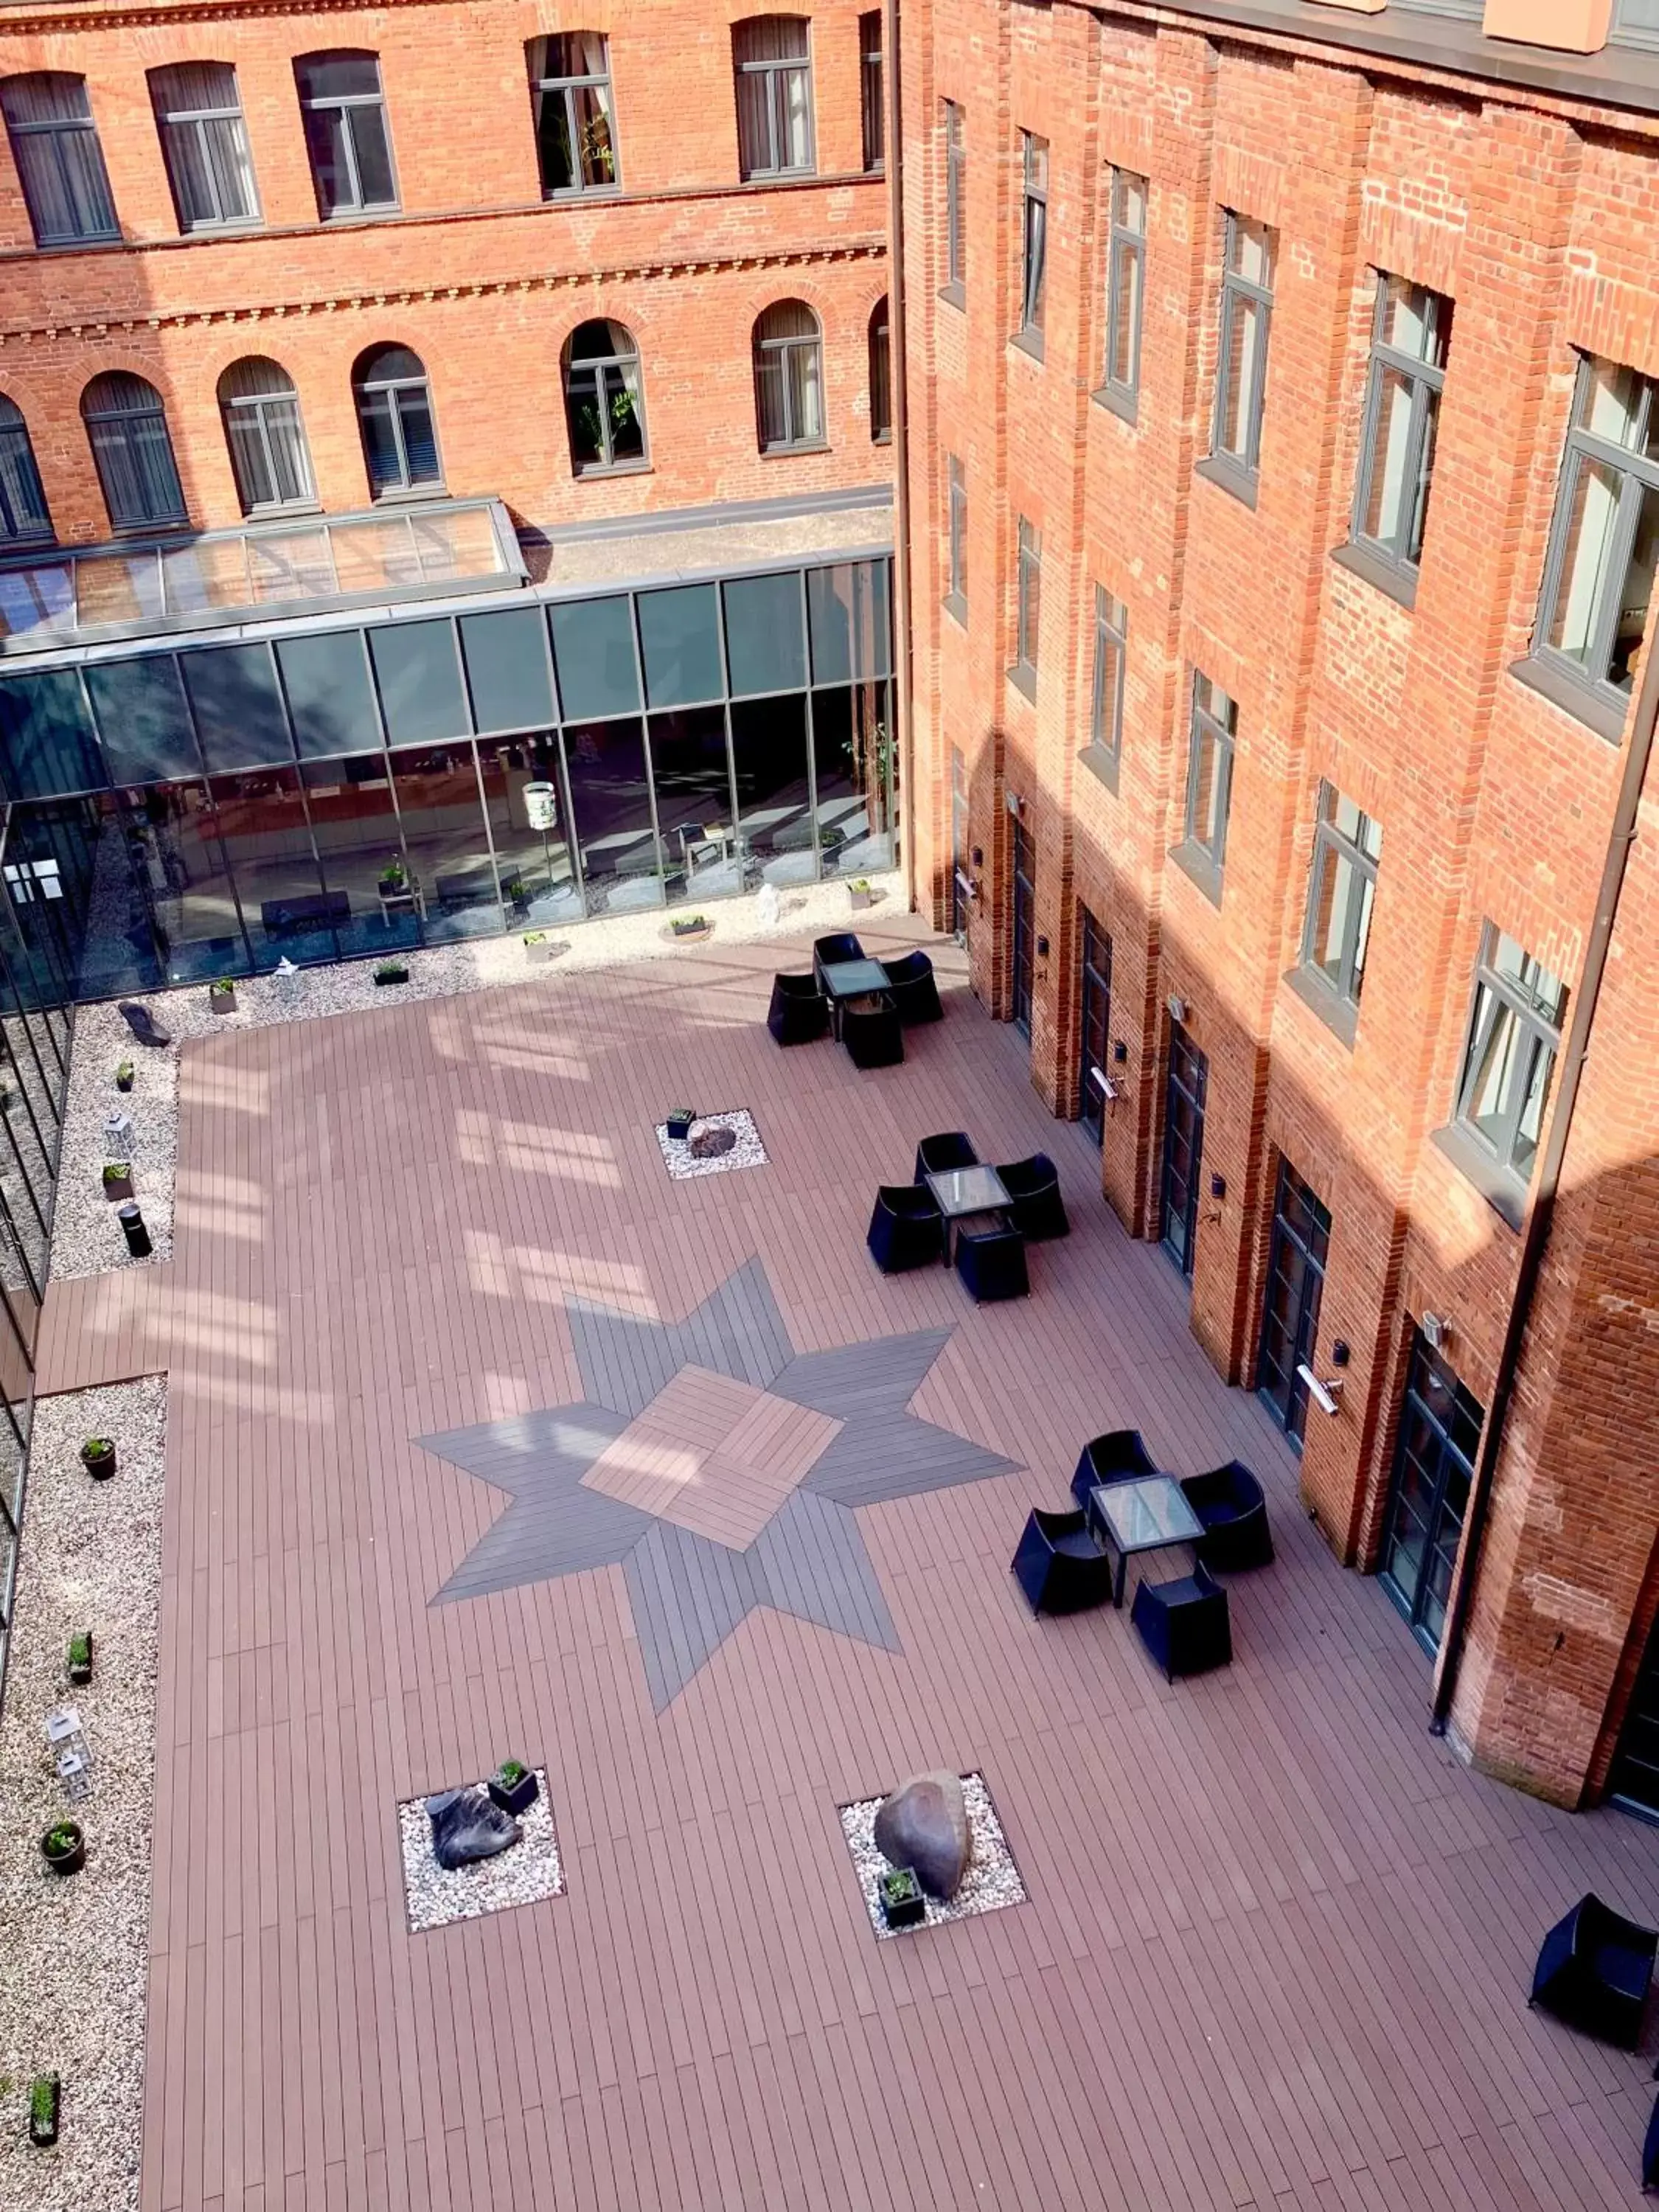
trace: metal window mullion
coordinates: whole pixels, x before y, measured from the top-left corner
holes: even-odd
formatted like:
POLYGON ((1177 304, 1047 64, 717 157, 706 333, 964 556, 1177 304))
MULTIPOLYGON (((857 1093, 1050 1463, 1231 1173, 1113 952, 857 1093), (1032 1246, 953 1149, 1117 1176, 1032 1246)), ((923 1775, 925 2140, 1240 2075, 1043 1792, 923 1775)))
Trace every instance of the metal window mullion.
POLYGON ((1534 630, 1534 649, 1553 650, 1547 638, 1555 621, 1578 475, 1588 459, 1576 428, 1569 431, 1559 483, 1555 510, 1547 545, 1534 630))
POLYGON ((357 159, 353 109, 349 102, 338 106, 341 142, 345 155, 352 194, 351 206, 360 210, 364 204, 360 168, 357 159))
POLYGON ((1215 817, 1211 854, 1218 870, 1223 866, 1231 797, 1231 785, 1233 761, 1233 741, 1216 726, 1217 770, 1215 790, 1215 817))
POLYGON ((1231 374, 1231 343, 1234 297, 1231 284, 1224 274, 1221 295, 1216 381, 1213 402, 1211 443, 1212 451, 1224 455, 1229 453, 1223 441, 1231 374))
POLYGON ((1313 964, 1316 931, 1322 894, 1323 864, 1328 848, 1324 836, 1325 823, 1316 819, 1311 856, 1309 884, 1299 957, 1299 963, 1305 967, 1313 964))
POLYGON ((1354 538, 1371 544, 1365 528, 1376 468, 1384 364, 1378 349, 1374 345, 1369 374, 1363 422, 1360 465, 1357 473, 1351 532, 1354 538))
POLYGON ((1397 556, 1403 567, 1416 567, 1417 556, 1411 550, 1419 537, 1427 504, 1427 482, 1424 469, 1434 386, 1419 372, 1411 376, 1412 410, 1408 431, 1406 482, 1410 495, 1401 511, 1397 556))
POLYGON ((1249 411, 1247 432, 1248 466, 1254 472, 1259 469, 1261 440, 1265 412, 1265 388, 1272 315, 1272 296, 1255 293, 1253 288, 1243 288, 1256 301, 1261 311, 1260 341, 1255 353, 1249 398, 1249 411))

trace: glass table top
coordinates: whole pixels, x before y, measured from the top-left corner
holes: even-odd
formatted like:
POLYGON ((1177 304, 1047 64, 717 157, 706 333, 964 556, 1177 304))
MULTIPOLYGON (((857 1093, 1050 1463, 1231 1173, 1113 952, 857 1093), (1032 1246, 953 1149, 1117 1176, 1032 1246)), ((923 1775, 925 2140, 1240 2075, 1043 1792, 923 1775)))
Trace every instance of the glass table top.
POLYGON ((822 970, 823 987, 832 998, 848 997, 886 991, 890 987, 884 969, 875 959, 861 959, 826 964, 822 970))
POLYGON ((980 1164, 971 1167, 927 1174, 926 1182, 945 1214, 950 1217, 1006 1208, 1013 1202, 994 1167, 980 1164))
POLYGON ((1093 1487, 1091 1495, 1093 1510, 1116 1548, 1123 1553, 1200 1540, 1204 1529, 1174 1477, 1160 1474, 1093 1487))

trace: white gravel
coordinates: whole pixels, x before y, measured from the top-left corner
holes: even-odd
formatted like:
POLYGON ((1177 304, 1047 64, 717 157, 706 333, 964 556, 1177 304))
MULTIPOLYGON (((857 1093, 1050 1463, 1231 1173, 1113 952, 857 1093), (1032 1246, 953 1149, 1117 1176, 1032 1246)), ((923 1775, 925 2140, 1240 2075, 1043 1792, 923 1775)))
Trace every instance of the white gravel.
POLYGON ((879 1796, 841 1807, 841 1821, 874 1932, 881 1939, 918 1932, 921 1927, 935 1925, 1027 1901, 1028 1894, 1000 1823, 982 1775, 976 1771, 961 1775, 972 1844, 969 1868, 955 1899, 946 1903, 927 1896, 924 1922, 909 1929, 890 1929, 882 1915, 878 1891, 879 1879, 890 1864, 873 1842, 873 1824, 884 1798, 879 1796))
POLYGON ((669 1138, 666 1123, 656 1125, 655 1132, 668 1173, 672 1179, 690 1179, 769 1164, 769 1158, 752 1115, 746 1109, 699 1116, 692 1124, 690 1136, 684 1140, 669 1138), (703 1130, 730 1128, 736 1139, 729 1151, 707 1158, 698 1157, 691 1149, 692 1140, 703 1130))
MULTIPOLYGON (((537 1767, 538 1796, 520 1819, 521 1840, 493 1858, 457 1869, 441 1869, 433 1853, 426 1796, 400 1802, 398 1809, 409 1923, 411 1931, 418 1932, 564 1893, 565 1886, 544 1769, 537 1767)), ((465 1786, 483 1794, 483 1782, 465 1786)))
POLYGON ((39 1401, 31 1448, 24 1534, 0 1739, 0 2076, 9 2085, 0 2098, 0 2204, 39 2212, 133 2212, 138 2203, 167 1384, 154 1377, 39 1401), (77 1707, 92 1761, 91 1793, 71 1809, 88 1838, 86 1866, 72 1878, 52 1875, 39 1854, 41 1833, 71 1810, 44 1741, 46 1715, 67 1703, 77 1707), (45 2152, 27 2142, 27 2090, 35 2075, 57 2070, 64 2082, 59 2145, 45 2152), (118 1474, 95 1483, 79 1465, 79 1446, 92 1433, 118 1441, 118 1474), (70 1688, 65 1668, 68 1639, 82 1627, 94 1633, 91 1683, 70 1688))
MULTIPOLYGON (((228 1015, 211 1011, 205 981, 139 997, 173 1042, 162 1051, 138 1046, 112 1001, 77 1009, 53 1231, 50 1273, 63 1278, 82 1277, 171 1259, 177 1136, 178 1047, 191 1037, 520 983, 541 982, 625 961, 665 957, 663 909, 659 908, 547 931, 552 959, 531 960, 521 934, 471 939, 397 955, 410 971, 405 985, 375 986, 375 960, 357 960, 236 981, 236 1012, 228 1015), (117 1105, 133 1116, 135 1193, 154 1247, 149 1261, 131 1259, 112 1206, 101 1193, 105 1116, 117 1105), (124 1058, 135 1063, 135 1089, 129 1097, 114 1091, 114 1069, 124 1058)), ((758 894, 721 902, 714 912, 714 943, 729 944, 856 924, 846 883, 831 881, 783 895, 775 922, 763 921, 758 894)), ((904 914, 902 877, 894 872, 870 879, 879 897, 873 915, 904 914)), ((691 1167, 699 1175, 762 1164, 735 1154, 691 1167)), ((689 957, 705 949, 695 942, 684 947, 689 957)))

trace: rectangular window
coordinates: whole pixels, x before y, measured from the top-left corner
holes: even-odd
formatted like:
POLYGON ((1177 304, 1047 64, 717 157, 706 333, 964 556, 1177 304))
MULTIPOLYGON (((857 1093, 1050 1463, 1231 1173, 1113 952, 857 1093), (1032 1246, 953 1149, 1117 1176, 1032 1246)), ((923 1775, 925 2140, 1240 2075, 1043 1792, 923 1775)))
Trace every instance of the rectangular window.
POLYGON ((740 173, 744 179, 812 173, 815 168, 809 26, 805 17, 780 15, 753 18, 733 26, 740 173))
POLYGON ((1024 194, 1020 335, 1029 339, 1042 340, 1044 313, 1048 173, 1048 142, 1030 134, 1022 132, 1024 194))
POLYGON ((620 183, 606 35, 598 32, 577 31, 550 35, 529 42, 528 53, 542 191, 549 198, 614 190, 620 183))
POLYGON ((1110 205, 1106 289, 1106 331, 1103 396, 1133 421, 1137 408, 1143 303, 1148 185, 1146 178, 1115 167, 1109 173, 1110 205))
POLYGON ((1566 1001, 1565 986, 1512 939, 1489 922, 1485 925, 1455 1114, 1456 1125, 1469 1134, 1518 1196, 1523 1196, 1534 1170, 1566 1001))
POLYGON ((1425 289, 1384 274, 1379 276, 1361 454, 1352 523, 1353 538, 1401 570, 1415 570, 1420 556, 1435 450, 1439 404, 1453 313, 1451 302, 1425 289))
POLYGON ((185 64, 150 73, 151 92, 181 230, 187 232, 250 224, 259 221, 259 209, 234 68, 228 64, 185 64))
POLYGON ((889 443, 892 431, 890 338, 888 303, 885 295, 871 314, 868 336, 871 430, 872 442, 889 443))
POLYGON ((949 585, 947 602, 959 616, 965 614, 967 594, 967 527, 968 500, 964 465, 956 456, 947 456, 949 585))
POLYGON ((878 172, 884 167, 884 128, 881 12, 878 10, 861 14, 859 20, 863 161, 866 172, 878 172))
POLYGON ((1040 626, 1042 533, 1022 517, 1018 525, 1017 572, 1017 603, 1015 673, 1034 683, 1037 665, 1040 626))
POLYGON ((1632 684, 1632 667, 1645 629, 1659 546, 1659 420, 1655 383, 1630 369, 1588 357, 1581 361, 1533 644, 1534 654, 1621 708, 1632 684))
POLYGON ((58 72, 40 72, 9 77, 0 83, 0 102, 37 245, 41 247, 118 239, 120 232, 83 76, 58 72))
POLYGON ((1345 1005, 1357 1008, 1361 993, 1382 836, 1380 827, 1328 782, 1321 782, 1301 957, 1304 972, 1323 984, 1345 1005))
POLYGON ((303 57, 294 63, 320 218, 326 220, 396 207, 398 203, 378 56, 372 53, 344 52, 303 57))
POLYGON ((1224 246, 1212 457, 1228 471, 1247 481, 1251 497, 1258 469, 1272 306, 1276 235, 1271 228, 1229 211, 1224 216, 1224 246))
POLYGON ((1194 672, 1191 728, 1184 829, 1186 846, 1219 872, 1224 863, 1237 716, 1237 704, 1201 673, 1194 672))
POLYGON ((1090 732, 1091 748, 1115 764, 1121 754, 1127 645, 1127 613, 1124 605, 1097 585, 1095 595, 1095 647, 1090 732))
POLYGON ((959 296, 965 294, 967 264, 966 216, 966 155, 963 110, 958 104, 948 100, 944 103, 945 154, 945 281, 947 289, 959 296))

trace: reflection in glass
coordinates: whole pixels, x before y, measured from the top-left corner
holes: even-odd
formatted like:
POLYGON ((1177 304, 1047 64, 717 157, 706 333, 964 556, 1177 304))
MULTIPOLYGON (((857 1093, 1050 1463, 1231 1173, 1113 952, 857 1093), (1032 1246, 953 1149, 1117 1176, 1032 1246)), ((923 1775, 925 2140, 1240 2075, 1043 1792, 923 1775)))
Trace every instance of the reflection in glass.
POLYGON ((418 943, 419 921, 430 887, 417 878, 411 881, 402 848, 386 757, 375 754, 332 761, 306 761, 301 771, 325 889, 335 895, 336 910, 330 918, 343 952, 380 951, 418 943), (337 910, 340 896, 349 900, 347 910, 337 910))
POLYGON ((733 702, 731 711, 732 748, 738 806, 738 829, 749 885, 757 879, 777 884, 812 881, 816 876, 813 824, 808 779, 805 697, 799 696, 733 702))
POLYGON ((568 726, 563 733, 569 792, 589 914, 654 907, 663 902, 642 728, 637 719, 568 726))
POLYGON ((397 751, 390 757, 406 857, 406 890, 422 920, 425 941, 442 941, 500 930, 503 923, 470 742, 397 751))
POLYGON ((868 684, 814 695, 812 702, 813 751, 817 794, 817 826, 824 874, 860 876, 892 865, 891 757, 886 684, 868 684))
POLYGON ((225 854, 237 885, 256 969, 272 969, 283 957, 296 964, 335 958, 337 952, 296 770, 290 766, 210 778, 210 785, 225 854))
POLYGON ((655 787, 667 896, 674 901, 730 896, 744 889, 744 859, 733 826, 723 708, 706 707, 653 715, 649 724, 652 767, 655 787))
POLYGON ((206 787, 199 780, 122 793, 125 805, 129 850, 135 872, 139 878, 167 980, 175 982, 241 972, 246 966, 246 955, 232 879, 206 787))
POLYGON ((568 842, 568 810, 562 787, 557 742, 550 732, 524 738, 478 741, 477 754, 489 829, 494 843, 507 927, 532 928, 580 919, 584 910, 568 842))

